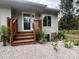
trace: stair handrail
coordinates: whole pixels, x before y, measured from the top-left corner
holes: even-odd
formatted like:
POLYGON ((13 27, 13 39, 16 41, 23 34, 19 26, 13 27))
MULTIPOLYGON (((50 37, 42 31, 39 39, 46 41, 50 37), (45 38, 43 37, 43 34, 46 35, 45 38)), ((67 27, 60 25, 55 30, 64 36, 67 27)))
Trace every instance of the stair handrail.
POLYGON ((15 19, 7 17, 9 30, 9 42, 11 45, 13 41, 17 31, 17 19, 15 19))

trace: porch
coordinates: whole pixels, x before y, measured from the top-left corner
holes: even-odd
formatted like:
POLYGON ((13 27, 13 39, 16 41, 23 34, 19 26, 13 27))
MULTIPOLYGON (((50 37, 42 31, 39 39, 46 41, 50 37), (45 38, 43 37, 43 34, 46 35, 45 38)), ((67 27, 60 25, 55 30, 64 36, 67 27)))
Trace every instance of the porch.
MULTIPOLYGON (((42 30, 42 27, 38 25, 42 24, 41 23, 41 20, 34 20, 32 19, 29 21, 33 20, 31 21, 33 22, 29 22, 29 26, 27 22, 25 22, 24 27, 25 25, 24 31, 18 31, 18 18, 15 19, 11 18, 8 17, 7 20, 8 24, 7 22, 9 30, 9 42, 12 46, 21 45, 28 44, 32 44, 36 43, 37 39, 36 41, 36 31, 38 30, 42 30), (37 26, 38 27, 35 26, 36 24, 37 26), (28 26, 27 27, 27 25, 28 25, 28 26)), ((25 19, 24 18, 24 20, 25 20, 25 19)))

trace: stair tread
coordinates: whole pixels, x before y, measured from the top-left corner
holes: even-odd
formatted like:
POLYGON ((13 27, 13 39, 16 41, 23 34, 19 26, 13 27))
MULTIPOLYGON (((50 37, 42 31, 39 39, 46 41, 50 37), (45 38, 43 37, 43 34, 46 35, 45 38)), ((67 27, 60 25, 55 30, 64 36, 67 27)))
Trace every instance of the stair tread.
POLYGON ((16 34, 16 36, 34 36, 34 34, 16 34))
POLYGON ((28 38, 34 38, 34 36, 16 36, 16 39, 28 38))
POLYGON ((33 39, 29 39, 31 40, 16 40, 12 43, 20 43, 27 42, 36 41, 33 39))
POLYGON ((26 34, 24 35, 30 34, 28 35, 33 34, 35 33, 18 33, 15 35, 23 35, 26 34))
POLYGON ((31 43, 35 43, 35 35, 33 31, 29 31, 31 32, 17 32, 15 36, 15 39, 13 40, 12 45, 16 45, 28 43, 30 44, 31 43))
POLYGON ((18 32, 18 34, 29 33, 35 33, 32 31, 28 31, 30 32, 18 32))

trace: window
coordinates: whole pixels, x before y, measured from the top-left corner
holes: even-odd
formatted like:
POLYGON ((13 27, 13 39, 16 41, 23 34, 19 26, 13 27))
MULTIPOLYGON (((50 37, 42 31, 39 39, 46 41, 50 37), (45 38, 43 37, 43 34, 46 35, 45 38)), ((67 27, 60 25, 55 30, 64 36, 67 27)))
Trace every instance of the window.
POLYGON ((43 26, 51 26, 51 16, 45 16, 43 20, 43 26))
POLYGON ((49 43, 50 40, 50 34, 45 34, 45 37, 49 43))
POLYGON ((30 24, 31 22, 29 18, 25 17, 24 18, 24 30, 30 30, 30 24))
POLYGON ((27 17, 25 16, 29 17, 32 15, 29 14, 25 14, 22 16, 27 17))

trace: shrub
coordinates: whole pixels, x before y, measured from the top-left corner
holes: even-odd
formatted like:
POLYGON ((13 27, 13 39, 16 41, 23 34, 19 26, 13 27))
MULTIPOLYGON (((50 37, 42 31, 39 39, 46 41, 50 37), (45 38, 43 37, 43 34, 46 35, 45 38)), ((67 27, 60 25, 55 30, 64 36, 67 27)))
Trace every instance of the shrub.
POLYGON ((3 42, 3 46, 6 46, 6 44, 8 40, 8 28, 6 26, 2 26, 1 31, 1 38, 3 42))
POLYGON ((54 40, 52 41, 57 41, 63 39, 65 39, 66 38, 64 32, 60 32, 56 33, 53 33, 53 38, 54 40))
POLYGON ((72 42, 66 39, 65 41, 64 39, 64 47, 69 48, 73 47, 72 46, 72 42))
POLYGON ((58 33, 53 33, 53 35, 52 39, 54 42, 58 41, 58 33))
POLYGON ((73 41, 74 45, 79 46, 79 39, 74 39, 73 41))
POLYGON ((39 43, 41 43, 42 44, 47 42, 47 38, 46 40, 45 35, 43 31, 38 31, 37 37, 38 35, 39 43))
POLYGON ((65 39, 66 37, 65 38, 65 33, 63 32, 58 32, 58 38, 61 39, 65 39))

